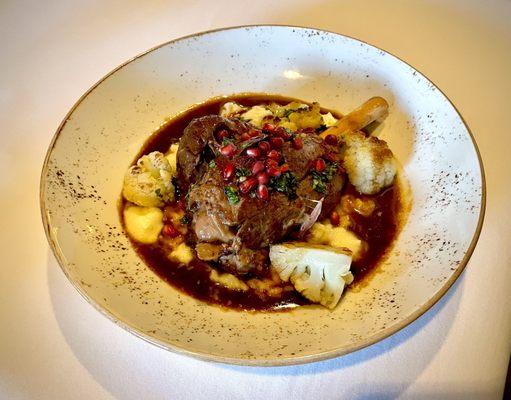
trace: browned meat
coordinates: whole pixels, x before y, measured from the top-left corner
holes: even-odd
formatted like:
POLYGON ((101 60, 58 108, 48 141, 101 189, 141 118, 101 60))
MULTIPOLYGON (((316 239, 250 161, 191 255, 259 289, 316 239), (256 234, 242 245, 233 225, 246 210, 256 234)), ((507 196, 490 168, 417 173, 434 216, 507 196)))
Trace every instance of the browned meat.
POLYGON ((215 135, 220 130, 225 129, 238 135, 249 130, 252 125, 239 121, 233 121, 217 115, 210 115, 194 119, 186 128, 181 139, 177 155, 178 177, 181 188, 186 191, 191 183, 195 182, 206 171, 206 165, 202 162, 209 155, 211 159, 215 149, 219 149, 219 144, 216 140, 215 135))
POLYGON ((186 129, 181 140, 177 158, 179 185, 183 192, 187 192, 187 208, 192 216, 192 231, 195 236, 191 241, 198 242, 202 257, 217 260, 226 270, 240 274, 263 272, 267 263, 267 247, 300 227, 320 199, 323 199, 322 216, 327 215, 339 201, 344 180, 344 174, 340 166, 341 158, 338 147, 328 145, 316 134, 298 134, 299 146, 283 133, 284 141, 274 146, 282 156, 272 164, 279 171, 266 185, 269 192, 266 197, 257 191, 257 179, 252 170, 256 162, 265 163, 264 173, 270 172, 272 160, 265 154, 268 150, 261 150, 260 154, 247 154, 247 149, 261 149, 261 141, 274 143, 275 132, 261 131, 242 121, 226 119, 218 116, 207 116, 192 121, 186 129), (230 143, 236 148, 230 155, 220 148, 230 143), (250 190, 243 194, 242 186, 251 183, 250 190), (324 169, 314 167, 319 159, 323 164, 324 169), (235 170, 237 174, 225 175, 228 168, 235 170), (213 252, 213 247, 200 245, 206 243, 216 245, 213 252))
POLYGON ((308 173, 309 169, 309 163, 325 154, 325 146, 322 145, 323 141, 318 135, 312 134, 301 135, 303 146, 299 151, 294 149, 291 142, 286 142, 283 146, 282 152, 286 161, 290 168, 294 173, 297 179, 302 179, 304 175, 308 173))

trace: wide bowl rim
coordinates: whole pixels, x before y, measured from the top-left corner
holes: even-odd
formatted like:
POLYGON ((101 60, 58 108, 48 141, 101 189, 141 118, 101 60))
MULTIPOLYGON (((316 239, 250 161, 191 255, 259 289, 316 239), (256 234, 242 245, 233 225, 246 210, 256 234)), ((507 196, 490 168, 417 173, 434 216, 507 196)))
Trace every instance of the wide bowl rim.
POLYGON ((245 366, 283 366, 296 365, 325 360, 345 355, 369 346, 389 337, 412 323, 435 305, 451 287, 464 270, 474 251, 481 233, 485 215, 487 194, 485 172, 479 148, 473 134, 464 118, 449 97, 430 79, 420 71, 399 57, 388 51, 351 36, 323 29, 302 26, 279 24, 250 24, 225 27, 198 32, 167 41, 153 47, 127 60, 106 74, 81 95, 64 117, 58 127, 48 147, 43 164, 40 177, 40 210, 46 237, 53 253, 62 271, 72 285, 84 299, 103 315, 120 327, 132 334, 160 348, 206 361, 245 366), (45 196, 45 181, 47 176, 51 154, 60 135, 68 120, 84 99, 113 74, 134 61, 152 52, 170 44, 183 40, 223 31, 249 29, 255 28, 284 28, 308 30, 336 35, 353 40, 386 53, 411 68, 418 73, 434 86, 447 100, 456 112, 470 136, 474 148, 477 155, 481 177, 481 199, 478 222, 471 241, 462 259, 455 270, 444 284, 432 297, 404 319, 361 341, 339 348, 312 354, 275 358, 261 358, 247 359, 232 357, 227 357, 200 351, 191 350, 159 340, 151 336, 142 333, 135 327, 121 320, 111 312, 102 307, 90 296, 83 289, 78 283, 69 276, 65 259, 55 239, 51 233, 50 224, 46 211, 45 196))

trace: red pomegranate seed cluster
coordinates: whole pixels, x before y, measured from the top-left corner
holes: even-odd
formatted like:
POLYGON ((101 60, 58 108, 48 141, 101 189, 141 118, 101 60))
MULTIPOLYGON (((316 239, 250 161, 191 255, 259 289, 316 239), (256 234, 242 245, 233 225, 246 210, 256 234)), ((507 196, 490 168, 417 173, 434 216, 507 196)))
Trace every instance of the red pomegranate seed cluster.
MULTIPOLYGON (((231 159, 238 154, 244 154, 254 161, 248 171, 249 176, 242 175, 238 182, 238 189, 243 194, 252 194, 263 200, 268 199, 269 193, 268 184, 272 178, 277 178, 289 171, 289 167, 283 158, 282 149, 285 143, 289 142, 293 149, 300 151, 303 147, 303 141, 300 136, 294 135, 284 128, 266 122, 262 127, 262 131, 255 128, 241 134, 240 139, 242 143, 237 145, 229 141, 231 134, 225 129, 219 130, 216 134, 217 141, 223 144, 220 148, 220 152, 226 159, 231 159)), ((321 158, 314 160, 310 165, 312 169, 318 172, 324 172, 327 167, 326 162, 335 162, 335 153, 327 153, 321 158)), ((224 181, 232 181, 238 174, 234 163, 228 160, 221 165, 224 181)), ((338 144, 338 137, 330 134, 323 139, 326 144, 334 146, 338 144)), ((339 215, 333 212, 330 218, 333 225, 338 224, 339 215)), ((314 128, 299 129, 296 133, 315 133, 314 128)))
MULTIPOLYGON (((286 142, 290 142, 294 149, 299 150, 303 148, 303 143, 302 139, 293 135, 283 128, 272 124, 267 123, 263 126, 262 131, 255 129, 245 132, 239 137, 242 142, 253 140, 257 142, 245 149, 242 144, 227 143, 220 147, 220 153, 226 158, 231 159, 241 151, 254 161, 250 169, 250 175, 241 178, 238 187, 239 191, 243 194, 249 194, 253 191, 258 198, 264 200, 268 199, 269 195, 269 190, 268 185, 272 177, 276 178, 289 171, 289 166, 283 162, 282 148, 286 142), (258 137, 265 134, 267 137, 257 141, 258 137)), ((225 181, 231 181, 236 175, 236 168, 233 162, 227 161, 222 167, 222 174, 225 181)), ((216 134, 219 141, 225 143, 224 139, 229 138, 229 133, 225 130, 221 130, 216 134)))

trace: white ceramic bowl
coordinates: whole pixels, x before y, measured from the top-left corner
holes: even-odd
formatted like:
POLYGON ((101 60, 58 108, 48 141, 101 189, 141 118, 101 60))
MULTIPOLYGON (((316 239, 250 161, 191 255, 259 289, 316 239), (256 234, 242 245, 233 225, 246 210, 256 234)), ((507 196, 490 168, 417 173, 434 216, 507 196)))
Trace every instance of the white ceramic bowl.
POLYGON ((407 325, 431 307, 447 290, 463 270, 475 246, 483 220, 485 197, 484 174, 476 146, 469 130, 452 104, 433 83, 404 62, 382 50, 348 37, 313 29, 277 26, 250 26, 200 33, 164 44, 127 62, 103 78, 76 103, 59 128, 49 148, 41 178, 41 204, 43 220, 50 245, 65 274, 77 289, 91 304, 117 324, 148 341, 164 348, 210 360, 237 364, 276 365, 301 363, 342 355, 381 340, 407 325), (211 97, 236 92, 267 92, 318 101, 324 106, 345 113, 375 95, 384 96, 390 103, 390 115, 377 132, 388 142, 403 167, 412 189, 413 202, 409 218, 389 257, 362 289, 348 291, 334 312, 318 307, 302 307, 290 312, 254 313, 226 310, 200 302, 179 292, 156 276, 137 256, 122 231, 117 210, 124 172, 146 138, 167 118, 211 97))

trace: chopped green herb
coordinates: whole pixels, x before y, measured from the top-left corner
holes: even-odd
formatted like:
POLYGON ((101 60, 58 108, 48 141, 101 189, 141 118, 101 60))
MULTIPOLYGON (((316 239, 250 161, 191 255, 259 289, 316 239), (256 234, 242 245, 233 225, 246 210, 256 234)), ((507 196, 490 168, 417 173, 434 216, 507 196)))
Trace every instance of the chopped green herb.
POLYGON ((240 167, 236 169, 236 177, 239 178, 243 177, 247 177, 251 175, 251 171, 248 168, 240 167))
POLYGON ((336 172, 338 167, 336 163, 327 163, 325 170, 321 172, 315 171, 316 170, 311 171, 312 181, 312 186, 314 190, 320 193, 325 194, 327 193, 327 186, 333 177, 336 172))
POLYGON ((191 220, 189 216, 185 214, 180 220, 180 223, 183 225, 190 225, 188 224, 192 221, 191 220))
POLYGON ((163 196, 161 192, 161 189, 159 188, 158 187, 155 191, 156 196, 160 199, 163 200, 163 196))
POLYGON ((285 109, 281 118, 288 118, 290 114, 291 114, 297 111, 296 109, 286 109, 286 111, 285 109))
POLYGON ((212 169, 216 167, 216 163, 215 160, 211 160, 208 165, 209 168, 212 169))
POLYGON ((234 138, 228 137, 224 138, 223 137, 222 144, 221 142, 222 146, 228 145, 226 144, 232 143, 234 142, 234 138))
POLYGON ((328 180, 330 181, 333 177, 337 171, 338 167, 337 163, 333 162, 335 163, 327 163, 327 165, 323 174, 325 174, 328 180))
POLYGON ((238 203, 240 199, 236 188, 232 186, 226 186, 224 189, 224 193, 225 193, 228 200, 230 204, 234 204, 233 205, 238 203))
POLYGON ((247 148, 256 144, 266 138, 267 136, 263 134, 261 134, 245 141, 239 146, 241 150, 243 150, 247 148))
POLYGON ((315 191, 319 193, 326 194, 327 192, 327 188, 325 180, 323 176, 319 173, 315 171, 313 171, 311 175, 312 175, 312 187, 315 191))
POLYGON ((287 172, 277 177, 272 179, 270 183, 270 188, 277 191, 285 194, 289 198, 295 198, 296 194, 297 181, 295 176, 291 172, 287 172))

